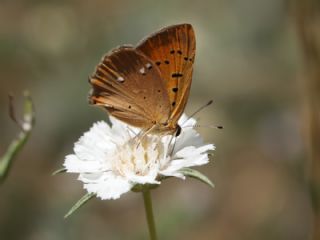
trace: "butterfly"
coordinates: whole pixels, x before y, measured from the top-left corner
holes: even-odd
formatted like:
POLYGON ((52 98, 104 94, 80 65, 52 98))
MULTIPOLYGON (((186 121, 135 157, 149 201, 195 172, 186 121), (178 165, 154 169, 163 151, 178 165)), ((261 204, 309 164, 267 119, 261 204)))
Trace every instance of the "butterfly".
POLYGON ((193 66, 195 57, 196 44, 194 31, 192 25, 188 24, 180 24, 166 27, 152 34, 139 42, 137 46, 125 45, 114 49, 105 55, 97 66, 89 81, 92 87, 89 97, 89 103, 102 107, 107 110, 109 114, 122 121, 132 126, 140 128, 144 131, 149 133, 166 135, 171 134, 179 135, 181 131, 178 121, 184 111, 189 95, 192 79, 193 66))

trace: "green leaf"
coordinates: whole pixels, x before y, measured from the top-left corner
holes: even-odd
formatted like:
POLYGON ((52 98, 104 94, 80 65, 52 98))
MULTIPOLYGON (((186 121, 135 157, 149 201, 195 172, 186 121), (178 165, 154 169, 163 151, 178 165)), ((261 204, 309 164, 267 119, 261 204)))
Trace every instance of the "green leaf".
POLYGON ((62 173, 66 172, 68 170, 65 168, 62 168, 58 169, 52 173, 52 176, 62 173))
POLYGON ((92 198, 96 195, 93 193, 88 193, 86 194, 72 206, 72 207, 64 217, 65 218, 67 218, 77 210, 85 204, 92 198))
POLYGON ((188 168, 184 168, 178 171, 185 176, 189 177, 194 178, 201 181, 202 182, 212 187, 213 189, 214 185, 210 179, 200 172, 194 169, 188 168))

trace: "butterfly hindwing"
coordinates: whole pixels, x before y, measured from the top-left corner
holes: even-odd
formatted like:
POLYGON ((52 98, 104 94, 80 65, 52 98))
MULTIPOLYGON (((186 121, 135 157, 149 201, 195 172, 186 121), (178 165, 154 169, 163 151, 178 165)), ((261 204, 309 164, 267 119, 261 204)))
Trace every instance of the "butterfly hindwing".
POLYGON ((160 70, 162 79, 165 83, 169 98, 171 111, 170 112, 170 118, 173 122, 177 122, 183 112, 189 95, 192 78, 193 64, 195 56, 195 37, 193 29, 190 24, 181 24, 167 27, 141 41, 136 48, 152 60, 159 69, 160 70))
POLYGON ((142 53, 131 47, 120 47, 105 56, 97 67, 94 73, 90 79, 90 82, 93 88, 89 98, 92 104, 103 106, 108 110, 110 114, 127 123, 134 126, 146 129, 150 128, 157 122, 163 122, 169 118, 170 112, 169 100, 165 85, 161 79, 161 75, 158 68, 142 53))

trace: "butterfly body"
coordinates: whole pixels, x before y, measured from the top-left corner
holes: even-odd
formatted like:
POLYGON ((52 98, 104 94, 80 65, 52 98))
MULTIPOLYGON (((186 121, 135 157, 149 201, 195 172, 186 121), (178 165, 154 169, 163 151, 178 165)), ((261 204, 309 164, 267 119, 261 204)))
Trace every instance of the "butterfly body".
POLYGON ((154 134, 173 134, 181 129, 177 123, 184 110, 189 94, 192 78, 192 74, 195 51, 195 39, 193 30, 191 24, 180 24, 165 28, 148 37, 139 43, 136 47, 130 46, 124 46, 116 48, 104 56, 89 79, 92 89, 89 98, 90 103, 104 108, 113 116, 131 125, 154 134))

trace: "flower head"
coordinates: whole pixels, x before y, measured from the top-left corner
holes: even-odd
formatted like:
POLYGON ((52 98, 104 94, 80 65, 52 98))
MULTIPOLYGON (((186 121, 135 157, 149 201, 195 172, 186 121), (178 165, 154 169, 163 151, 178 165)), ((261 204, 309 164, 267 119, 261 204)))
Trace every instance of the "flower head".
POLYGON ((74 146, 74 154, 67 155, 64 164, 67 172, 79 173, 79 180, 84 183, 84 187, 88 192, 93 194, 102 199, 114 199, 119 198, 121 194, 126 193, 138 184, 160 184, 161 176, 172 176, 182 178, 186 177, 181 173, 181 169, 188 167, 202 165, 208 163, 208 150, 214 150, 213 144, 204 144, 199 134, 192 128, 197 122, 193 119, 188 119, 184 114, 179 121, 182 131, 180 135, 174 139, 170 135, 164 136, 152 134, 140 135, 140 130, 124 123, 110 116, 110 119, 112 124, 111 128, 106 122, 101 121, 94 124, 92 128, 82 136, 74 146))

